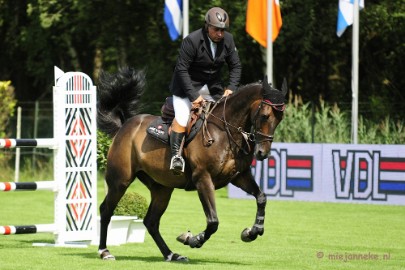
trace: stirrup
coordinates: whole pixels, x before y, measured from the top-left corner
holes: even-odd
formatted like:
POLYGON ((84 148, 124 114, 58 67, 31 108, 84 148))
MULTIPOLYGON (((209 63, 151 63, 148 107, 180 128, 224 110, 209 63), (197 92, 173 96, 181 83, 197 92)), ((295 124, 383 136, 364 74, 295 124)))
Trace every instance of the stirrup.
MULTIPOLYGON (((172 170, 175 175, 179 175, 183 173, 184 173, 185 166, 185 162, 182 156, 176 155, 172 157, 170 165, 170 170, 172 170), (176 162, 181 162, 181 165, 175 167, 174 164, 175 165, 176 162), (181 169, 180 167, 181 166, 181 169)), ((178 164, 176 164, 176 165, 180 165, 178 164)))

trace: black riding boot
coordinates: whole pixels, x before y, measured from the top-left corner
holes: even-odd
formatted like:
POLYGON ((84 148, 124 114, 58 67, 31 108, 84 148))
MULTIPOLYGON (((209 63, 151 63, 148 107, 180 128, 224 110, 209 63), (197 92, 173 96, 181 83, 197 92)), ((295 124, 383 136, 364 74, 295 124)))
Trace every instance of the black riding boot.
POLYGON ((182 141, 185 135, 185 133, 180 133, 174 132, 172 129, 170 136, 171 155, 172 155, 170 167, 170 170, 172 170, 174 175, 181 175, 184 171, 184 160, 182 156, 181 157, 180 149, 182 141))

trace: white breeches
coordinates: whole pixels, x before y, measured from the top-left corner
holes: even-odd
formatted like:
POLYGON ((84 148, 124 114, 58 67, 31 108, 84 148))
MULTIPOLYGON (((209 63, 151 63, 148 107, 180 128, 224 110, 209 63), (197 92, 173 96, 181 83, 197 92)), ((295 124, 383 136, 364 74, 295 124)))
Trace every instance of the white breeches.
MULTIPOLYGON (((173 105, 175 113, 175 118, 178 124, 184 127, 186 127, 190 116, 190 112, 192 105, 190 101, 187 97, 183 98, 173 95, 173 105)), ((210 94, 207 85, 205 85, 199 90, 199 94, 207 101, 210 101, 214 102, 215 101, 210 94)))

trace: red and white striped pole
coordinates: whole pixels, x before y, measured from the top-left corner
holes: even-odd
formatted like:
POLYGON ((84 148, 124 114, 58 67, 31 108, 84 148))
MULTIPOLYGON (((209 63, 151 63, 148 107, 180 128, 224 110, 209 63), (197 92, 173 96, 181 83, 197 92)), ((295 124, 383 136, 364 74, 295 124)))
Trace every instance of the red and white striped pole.
POLYGON ((48 148, 52 149, 57 147, 57 144, 55 139, 0 139, 0 148, 6 148, 27 147, 48 148))
POLYGON ((37 225, 33 225, 13 226, 0 226, 0 235, 25 234, 31 234, 47 232, 54 232, 55 230, 55 225, 53 224, 39 224, 37 225))
POLYGON ((37 182, 0 182, 0 191, 24 191, 43 190, 48 190, 55 191, 57 187, 55 181, 39 181, 37 182))

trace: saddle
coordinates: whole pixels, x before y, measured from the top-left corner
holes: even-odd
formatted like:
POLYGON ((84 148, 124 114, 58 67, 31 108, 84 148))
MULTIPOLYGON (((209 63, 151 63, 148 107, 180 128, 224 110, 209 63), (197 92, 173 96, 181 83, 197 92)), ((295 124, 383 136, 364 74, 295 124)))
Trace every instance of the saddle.
MULTIPOLYGON (((166 144, 170 145, 170 137, 171 125, 175 115, 173 105, 173 101, 172 97, 167 97, 161 109, 161 116, 156 119, 157 120, 152 121, 147 129, 147 133, 154 138, 166 144)), ((201 107, 200 109, 192 110, 189 122, 186 129, 185 141, 185 145, 191 142, 203 125, 205 118, 205 114, 201 107)))

